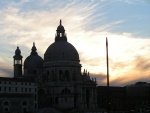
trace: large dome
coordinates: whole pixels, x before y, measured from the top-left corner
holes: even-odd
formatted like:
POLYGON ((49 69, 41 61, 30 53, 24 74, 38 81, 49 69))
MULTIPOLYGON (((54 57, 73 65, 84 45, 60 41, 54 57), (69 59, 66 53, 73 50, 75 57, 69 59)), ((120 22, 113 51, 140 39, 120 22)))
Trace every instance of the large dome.
POLYGON ((73 45, 67 42, 67 37, 65 33, 65 30, 61 23, 61 19, 60 21, 60 25, 58 26, 56 31, 57 33, 56 32, 55 42, 48 47, 44 55, 44 59, 45 61, 50 60, 48 61, 53 60, 53 61, 56 60, 66 60, 79 61, 79 55, 77 51, 73 45))
POLYGON ((79 56, 77 51, 74 46, 66 41, 57 41, 55 42, 49 46, 45 53, 44 58, 44 60, 70 60, 79 61, 79 56))

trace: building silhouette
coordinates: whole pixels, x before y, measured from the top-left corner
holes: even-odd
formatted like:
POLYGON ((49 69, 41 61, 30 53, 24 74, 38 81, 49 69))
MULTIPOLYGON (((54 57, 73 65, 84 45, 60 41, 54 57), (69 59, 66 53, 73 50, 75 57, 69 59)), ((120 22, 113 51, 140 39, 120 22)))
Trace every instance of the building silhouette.
MULTIPOLYGON (((117 112, 124 113, 122 112, 129 113, 150 113, 150 83, 142 82, 137 82, 137 83, 129 85, 127 85, 123 87, 114 86, 110 86, 110 111, 114 113, 119 113, 117 112)), ((97 88, 97 92, 98 98, 97 96, 98 102, 98 107, 101 108, 107 109, 107 87, 105 86, 98 86, 97 88)))
MULTIPOLYGON (((96 77, 95 79, 91 78, 88 71, 84 69, 81 73, 81 67, 79 55, 77 50, 72 44, 67 41, 67 36, 65 30, 60 19, 60 23, 57 28, 55 37, 54 41, 47 49, 44 54, 44 59, 38 55, 37 50, 35 43, 34 42, 32 47, 30 55, 26 58, 24 62, 22 61, 23 57, 20 49, 18 45, 15 51, 15 55, 13 56, 14 78, 0 77, 0 113, 102 113, 107 111, 108 107, 108 86, 97 86, 96 77)), ((110 113, 150 113, 150 83, 142 82, 138 82, 134 84, 122 87, 118 87, 110 86, 109 89, 110 113)))
POLYGON ((21 55, 21 51, 18 45, 14 57, 14 77, 12 78, 0 77, 0 113, 34 113, 38 112, 41 113, 49 109, 52 113, 53 109, 55 112, 76 113, 78 112, 83 113, 89 111, 93 111, 97 112, 97 94, 96 85, 97 87, 96 79, 91 79, 88 71, 86 69, 82 74, 81 69, 82 65, 80 63, 79 55, 76 49, 72 44, 67 41, 67 36, 64 28, 62 25, 61 19, 56 31, 55 41, 48 47, 44 55, 44 59, 38 55, 37 50, 35 43, 33 43, 30 54, 25 60, 23 64, 22 60, 23 56, 21 55), (24 65, 24 68, 21 67, 24 65), (22 73, 23 71, 24 69, 24 73, 22 73))

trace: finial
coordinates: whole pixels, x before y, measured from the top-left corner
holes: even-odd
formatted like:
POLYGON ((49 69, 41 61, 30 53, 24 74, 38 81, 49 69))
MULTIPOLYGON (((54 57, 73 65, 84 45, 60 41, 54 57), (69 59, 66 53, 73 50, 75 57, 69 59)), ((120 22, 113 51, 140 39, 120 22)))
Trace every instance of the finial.
POLYGON ((35 43, 34 41, 33 44, 32 50, 36 50, 35 43))
POLYGON ((60 18, 60 26, 62 22, 60 18))
POLYGON ((35 42, 33 42, 33 46, 35 46, 35 42))

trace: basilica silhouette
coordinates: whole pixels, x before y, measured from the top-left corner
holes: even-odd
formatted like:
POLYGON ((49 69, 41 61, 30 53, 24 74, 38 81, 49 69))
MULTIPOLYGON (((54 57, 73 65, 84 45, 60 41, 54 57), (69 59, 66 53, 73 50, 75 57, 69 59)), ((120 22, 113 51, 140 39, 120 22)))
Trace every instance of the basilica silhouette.
POLYGON ((0 91, 2 96, 0 98, 0 113, 44 113, 45 110, 49 113, 76 113, 78 112, 83 113, 89 111, 94 111, 96 113, 97 107, 97 94, 96 87, 97 85, 96 78, 91 78, 88 71, 84 69, 84 72, 81 72, 81 67, 79 55, 76 49, 72 44, 67 41, 67 36, 64 28, 61 21, 60 19, 60 23, 57 28, 54 43, 50 44, 50 45, 47 49, 44 54, 44 59, 38 55, 37 50, 35 43, 34 42, 30 54, 25 60, 23 64, 20 47, 18 45, 14 56, 14 77, 12 78, 0 77, 0 91))

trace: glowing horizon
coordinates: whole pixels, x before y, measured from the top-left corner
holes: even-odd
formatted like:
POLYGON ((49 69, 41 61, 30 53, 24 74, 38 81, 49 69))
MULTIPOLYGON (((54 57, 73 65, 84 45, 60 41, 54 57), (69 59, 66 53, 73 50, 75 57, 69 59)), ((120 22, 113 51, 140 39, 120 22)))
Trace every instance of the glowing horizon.
POLYGON ((90 73, 92 77, 96 77, 99 85, 106 85, 106 45, 105 41, 106 37, 108 38, 109 48, 109 56, 110 78, 110 85, 124 85, 132 83, 139 81, 143 81, 150 82, 150 28, 149 24, 150 14, 148 13, 150 10, 150 3, 146 0, 114 0, 112 3, 108 0, 83 0, 81 1, 77 0, 69 1, 71 0, 61 1, 47 0, 43 1, 27 0, 9 0, 6 2, 0 0, 0 6, 2 6, 0 12, 0 16, 1 20, 0 25, 0 37, 2 41, 0 43, 0 63, 5 65, 0 65, 0 76, 6 76, 13 77, 13 60, 14 52, 18 43, 23 57, 23 60, 30 55, 32 43, 35 42, 37 49, 38 54, 43 58, 45 52, 49 45, 53 43, 54 41, 57 26, 59 25, 59 20, 62 19, 62 24, 65 28, 67 35, 68 42, 72 44, 77 50, 79 54, 80 60, 81 65, 82 63, 82 70, 87 69, 90 73))

